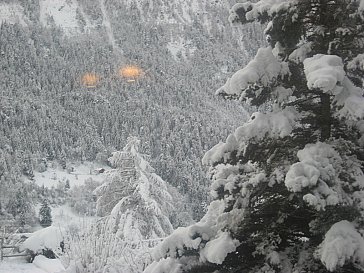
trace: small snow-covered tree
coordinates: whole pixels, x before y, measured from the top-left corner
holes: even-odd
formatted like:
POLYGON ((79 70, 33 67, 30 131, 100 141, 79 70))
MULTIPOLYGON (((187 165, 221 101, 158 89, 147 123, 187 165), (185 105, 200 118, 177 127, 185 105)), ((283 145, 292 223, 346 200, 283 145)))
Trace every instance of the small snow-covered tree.
POLYGON ((51 226, 52 222, 51 208, 50 208, 48 200, 44 199, 43 199, 41 207, 39 211, 39 219, 41 226, 46 227, 51 226))
POLYGON ((90 236, 90 241, 96 240, 95 244, 105 246, 93 250, 92 255, 85 255, 94 257, 92 262, 83 263, 85 267, 92 263, 92 271, 97 272, 103 268, 117 268, 118 272, 141 272, 151 259, 150 248, 173 231, 171 218, 176 212, 174 204, 179 202, 180 196, 164 181, 155 173, 153 169, 138 151, 139 141, 136 137, 130 137, 123 151, 114 152, 109 160, 114 169, 108 172, 108 175, 103 184, 94 190, 97 197, 97 213, 103 217, 98 223, 86 236, 90 236))
POLYGON ((259 49, 254 59, 243 69, 235 73, 218 92, 225 97, 238 99, 256 107, 260 111, 253 114, 250 120, 239 128, 226 139, 207 152, 203 160, 210 168, 214 201, 210 205, 207 213, 200 222, 189 227, 178 229, 159 246, 155 254, 156 260, 145 272, 169 272, 167 267, 179 272, 364 272, 364 240, 363 235, 364 221, 364 135, 363 60, 364 36, 364 1, 348 0, 282 0, 262 0, 253 3, 248 1, 234 5, 231 14, 230 21, 245 23, 256 21, 267 25, 265 32, 270 46, 259 49))
POLYGON ((34 209, 32 201, 28 193, 28 189, 24 183, 20 182, 17 186, 15 193, 14 199, 8 201, 7 209, 12 215, 20 227, 24 228, 34 224, 36 218, 34 209))

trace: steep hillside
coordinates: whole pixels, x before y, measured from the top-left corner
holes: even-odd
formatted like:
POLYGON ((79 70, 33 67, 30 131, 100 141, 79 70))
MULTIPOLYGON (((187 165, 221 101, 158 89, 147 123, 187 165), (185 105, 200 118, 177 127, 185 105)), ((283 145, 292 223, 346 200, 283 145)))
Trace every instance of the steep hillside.
MULTIPOLYGON (((212 5, 207 1, 102 1, 71 0, 58 1, 56 6, 51 0, 9 1, 2 7, 13 7, 26 24, 20 20, 3 22, 0 29, 0 45, 2 74, 0 81, 1 98, 0 105, 0 163, 1 188, 0 201, 5 208, 14 193, 15 186, 23 175, 32 177, 34 170, 39 168, 43 158, 65 162, 72 160, 93 160, 104 161, 112 150, 123 148, 128 135, 138 135, 142 141, 141 150, 152 157, 150 161, 164 179, 190 196, 197 218, 203 209, 201 205, 207 198, 207 181, 200 159, 206 150, 223 138, 246 118, 245 111, 231 102, 222 101, 213 94, 229 74, 246 61, 232 62, 244 49, 247 54, 260 41, 243 44, 227 23, 227 5, 218 2, 212 5), (120 76, 120 68, 133 64, 141 68, 143 77, 130 80, 120 76), (88 73, 94 75, 95 83, 83 85, 81 79, 88 73)), ((246 35, 252 35, 254 28, 246 28, 246 35)))

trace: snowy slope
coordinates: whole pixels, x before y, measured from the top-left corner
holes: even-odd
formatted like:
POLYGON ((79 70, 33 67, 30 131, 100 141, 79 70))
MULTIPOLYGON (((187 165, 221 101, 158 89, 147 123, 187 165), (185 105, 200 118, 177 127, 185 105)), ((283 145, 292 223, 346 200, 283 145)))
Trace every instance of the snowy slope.
POLYGON ((24 26, 26 26, 26 20, 23 9, 19 4, 11 3, 13 4, 0 3, 0 24, 3 22, 12 23, 10 24, 18 23, 24 26))
POLYGON ((37 185, 42 186, 44 185, 47 188, 56 187, 59 182, 65 182, 68 180, 70 184, 70 187, 82 185, 84 184, 86 180, 91 178, 96 181, 102 182, 106 176, 102 173, 98 173, 98 169, 104 168, 105 169, 109 169, 109 167, 105 166, 98 165, 90 162, 85 162, 81 164, 73 166, 73 170, 70 172, 61 168, 60 166, 54 165, 49 166, 45 172, 34 172, 34 176, 33 180, 37 185))
POLYGON ((40 21, 43 26, 50 26, 54 24, 62 29, 66 35, 71 36, 76 35, 82 32, 86 31, 86 32, 95 27, 90 22, 81 9, 76 0, 39 0, 40 8, 40 21), (82 29, 80 21, 81 17, 85 25, 82 29))
POLYGON ((53 18, 55 25, 60 27, 64 30, 66 34, 73 34, 79 32, 79 27, 77 19, 77 12, 76 14, 77 4, 72 0, 60 0, 56 1, 52 0, 42 0, 38 3, 40 3, 40 22, 45 26, 49 25, 53 18))

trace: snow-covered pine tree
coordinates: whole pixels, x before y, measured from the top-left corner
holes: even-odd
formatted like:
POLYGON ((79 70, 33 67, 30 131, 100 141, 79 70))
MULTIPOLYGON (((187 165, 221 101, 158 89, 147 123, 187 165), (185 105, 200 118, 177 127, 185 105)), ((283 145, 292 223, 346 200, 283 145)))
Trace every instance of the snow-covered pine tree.
POLYGON ((156 261, 145 272, 345 272, 364 272, 364 240, 363 236, 364 196, 364 104, 363 91, 364 49, 364 2, 353 0, 262 0, 236 4, 232 10, 230 20, 243 23, 256 21, 267 25, 265 33, 271 46, 259 49, 254 59, 243 69, 235 73, 218 92, 227 97, 236 98, 258 107, 260 111, 253 114, 251 119, 206 154, 203 161, 211 166, 212 192, 215 199, 210 205, 207 213, 199 223, 183 229, 178 229, 159 246, 155 254, 156 261))
POLYGON ((42 227, 46 227, 51 226, 52 222, 51 207, 50 209, 49 203, 47 199, 43 199, 41 207, 39 211, 39 218, 40 224, 42 227))
POLYGON ((96 261, 100 257, 108 257, 108 263, 100 265, 109 268, 117 267, 120 272, 141 272, 151 259, 150 248, 172 232, 171 218, 176 212, 174 205, 179 203, 181 197, 164 181, 155 173, 153 169, 138 151, 139 141, 136 137, 130 137, 123 151, 114 152, 109 161, 114 168, 109 174, 105 182, 94 191, 97 196, 97 213, 105 217, 100 221, 97 228, 90 233, 90 237, 101 238, 110 242, 110 246, 95 250, 100 252, 92 254, 96 261))
POLYGON ((28 227, 34 223, 35 217, 35 213, 32 201, 28 193, 28 189, 24 183, 20 181, 15 192, 14 198, 8 201, 6 208, 7 211, 12 214, 12 215, 16 221, 16 224, 23 228, 28 227))

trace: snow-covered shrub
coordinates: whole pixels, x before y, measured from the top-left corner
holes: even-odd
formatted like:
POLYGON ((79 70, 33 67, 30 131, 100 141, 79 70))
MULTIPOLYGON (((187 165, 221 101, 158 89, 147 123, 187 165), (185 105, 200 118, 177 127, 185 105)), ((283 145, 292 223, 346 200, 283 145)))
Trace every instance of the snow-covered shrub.
POLYGON ((65 229, 58 227, 52 226, 45 228, 35 232, 27 239, 22 243, 19 249, 21 251, 25 251, 30 254, 31 258, 30 262, 38 255, 42 255, 48 258, 54 259, 56 256, 61 255, 63 250, 62 248, 62 244, 66 238, 66 234, 65 229))

